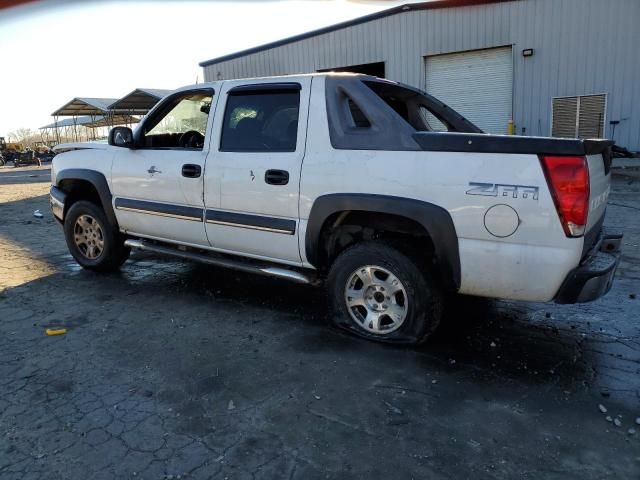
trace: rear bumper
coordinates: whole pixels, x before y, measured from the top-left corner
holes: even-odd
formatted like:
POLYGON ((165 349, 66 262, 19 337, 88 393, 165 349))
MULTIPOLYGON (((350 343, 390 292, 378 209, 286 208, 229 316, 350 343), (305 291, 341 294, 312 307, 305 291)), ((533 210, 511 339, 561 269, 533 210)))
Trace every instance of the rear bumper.
POLYGON ((562 304, 582 303, 595 300, 606 294, 611 288, 620 257, 620 248, 623 234, 610 232, 603 229, 600 238, 595 247, 583 260, 580 265, 569 273, 563 283, 555 297, 554 302, 562 304))
POLYGON ((66 194, 61 190, 55 186, 51 186, 50 191, 50 204, 54 217, 61 222, 64 220, 64 210, 65 206, 66 194))

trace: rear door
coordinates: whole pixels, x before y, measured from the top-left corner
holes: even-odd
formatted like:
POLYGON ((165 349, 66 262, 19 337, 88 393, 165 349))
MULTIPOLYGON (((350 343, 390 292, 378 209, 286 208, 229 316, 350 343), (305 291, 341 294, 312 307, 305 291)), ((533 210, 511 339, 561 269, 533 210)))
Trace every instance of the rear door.
POLYGON ((294 264, 301 262, 297 239, 299 218, 298 203, 301 166, 305 152, 307 120, 311 78, 303 78, 291 83, 276 79, 257 84, 250 82, 225 82, 220 93, 219 113, 214 120, 213 131, 212 154, 207 163, 205 182, 206 231, 211 246, 222 251, 269 259, 294 264))

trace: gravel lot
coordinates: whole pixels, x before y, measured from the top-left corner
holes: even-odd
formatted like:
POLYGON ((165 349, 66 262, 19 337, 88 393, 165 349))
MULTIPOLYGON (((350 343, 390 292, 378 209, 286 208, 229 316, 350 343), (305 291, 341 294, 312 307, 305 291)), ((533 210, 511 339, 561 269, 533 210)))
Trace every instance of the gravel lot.
POLYGON ((640 359, 640 200, 640 179, 619 176, 611 196, 607 224, 625 230, 624 255, 613 290, 597 302, 579 306, 541 305, 459 298, 448 312, 444 328, 422 349, 401 349, 348 337, 326 326, 326 303, 323 290, 198 265, 134 255, 118 274, 100 275, 80 270, 67 253, 61 229, 48 211, 48 167, 0 168, 0 479, 97 479, 316 478, 541 479, 640 479, 640 359), (66 336, 48 337, 44 331, 53 325, 68 328, 66 336), (37 208, 45 215, 41 220, 32 215, 37 208))

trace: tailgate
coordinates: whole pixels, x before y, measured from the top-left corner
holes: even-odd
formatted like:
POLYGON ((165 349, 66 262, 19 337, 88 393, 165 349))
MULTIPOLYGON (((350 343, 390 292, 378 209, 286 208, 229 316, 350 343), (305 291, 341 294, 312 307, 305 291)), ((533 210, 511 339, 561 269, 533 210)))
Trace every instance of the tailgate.
POLYGON ((612 157, 611 146, 612 142, 601 140, 585 140, 584 143, 589 172, 590 191, 588 215, 583 252, 586 253, 598 239, 604 218, 610 189, 610 169, 612 157))

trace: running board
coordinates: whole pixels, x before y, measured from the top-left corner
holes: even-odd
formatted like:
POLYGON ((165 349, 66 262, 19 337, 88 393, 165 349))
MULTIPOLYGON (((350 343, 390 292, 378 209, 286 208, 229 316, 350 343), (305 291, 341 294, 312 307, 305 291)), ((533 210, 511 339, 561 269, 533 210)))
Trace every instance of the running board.
POLYGON ((176 248, 164 246, 140 240, 129 239, 125 241, 125 246, 137 250, 145 251, 172 256, 203 263, 250 273, 286 279, 297 283, 306 284, 314 284, 318 283, 317 277, 284 268, 270 266, 266 264, 253 264, 246 261, 223 257, 213 256, 217 254, 208 254, 185 250, 180 250, 176 248))

